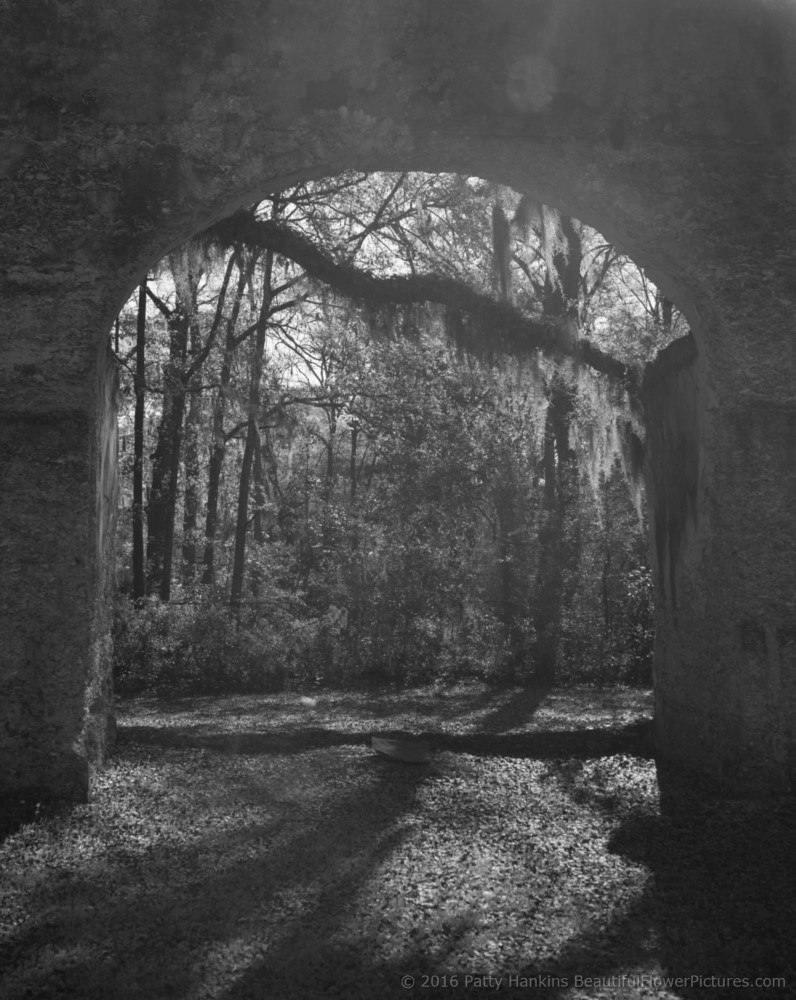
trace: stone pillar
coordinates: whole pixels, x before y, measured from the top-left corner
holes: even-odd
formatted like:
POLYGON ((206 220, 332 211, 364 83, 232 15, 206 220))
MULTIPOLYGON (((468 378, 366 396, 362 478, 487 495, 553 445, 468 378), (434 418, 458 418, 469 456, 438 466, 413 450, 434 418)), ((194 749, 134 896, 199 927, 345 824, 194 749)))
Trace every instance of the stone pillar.
POLYGON ((88 281, 81 295, 58 286, 51 274, 28 272, 10 275, 3 314, 12 317, 12 335, 0 347, 0 580, 0 698, 4 716, 0 734, 0 796, 6 798, 87 800, 94 767, 101 762, 112 731, 110 661, 111 572, 116 498, 116 372, 106 341, 97 344, 96 285, 88 281))
POLYGON ((656 583, 655 729, 659 753, 709 775, 728 790, 752 795, 786 793, 796 788, 796 570, 796 408, 727 394, 723 400, 707 382, 704 363, 690 338, 669 348, 649 371, 644 390, 648 437, 647 471, 651 557, 656 583))

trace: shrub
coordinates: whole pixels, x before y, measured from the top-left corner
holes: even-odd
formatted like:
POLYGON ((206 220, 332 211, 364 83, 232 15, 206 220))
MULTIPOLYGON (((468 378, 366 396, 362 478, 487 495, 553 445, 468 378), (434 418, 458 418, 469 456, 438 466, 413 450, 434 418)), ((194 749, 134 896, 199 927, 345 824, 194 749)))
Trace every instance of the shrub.
POLYGON ((626 684, 645 686, 651 685, 654 636, 654 617, 651 574, 647 568, 636 568, 626 573, 620 599, 613 603, 609 627, 595 604, 580 606, 576 603, 568 608, 563 620, 559 643, 559 666, 557 681, 561 683, 626 684))
POLYGON ((117 601, 114 636, 114 671, 117 690, 123 694, 138 693, 145 690, 165 694, 190 692, 211 693, 248 686, 251 670, 247 652, 236 633, 233 622, 226 611, 207 600, 189 601, 164 604, 152 597, 141 608, 124 599, 117 601))
POLYGON ((116 603, 114 623, 114 675, 117 692, 126 696, 148 691, 162 695, 260 691, 267 692, 342 679, 342 671, 336 668, 329 617, 296 617, 294 609, 276 606, 269 608, 267 615, 252 613, 239 625, 226 607, 208 595, 165 603, 151 597, 139 608, 121 596, 116 603))

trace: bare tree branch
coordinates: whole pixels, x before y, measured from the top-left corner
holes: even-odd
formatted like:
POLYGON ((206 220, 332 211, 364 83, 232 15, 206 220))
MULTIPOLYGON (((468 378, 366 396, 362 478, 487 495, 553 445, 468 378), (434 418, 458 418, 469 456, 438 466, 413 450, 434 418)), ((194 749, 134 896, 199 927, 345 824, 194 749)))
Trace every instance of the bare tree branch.
POLYGON ((627 365, 602 351, 588 341, 576 338, 567 326, 559 322, 541 321, 527 315, 508 302, 501 302, 454 278, 432 274, 420 274, 380 277, 367 270, 336 259, 306 234, 275 220, 259 220, 246 213, 238 213, 212 227, 213 238, 231 246, 241 240, 250 246, 273 251, 298 263, 308 275, 352 299, 376 306, 434 303, 456 310, 475 321, 483 347, 496 351, 521 352, 536 349, 548 354, 573 358, 602 373, 622 381, 636 381, 635 372, 627 365))

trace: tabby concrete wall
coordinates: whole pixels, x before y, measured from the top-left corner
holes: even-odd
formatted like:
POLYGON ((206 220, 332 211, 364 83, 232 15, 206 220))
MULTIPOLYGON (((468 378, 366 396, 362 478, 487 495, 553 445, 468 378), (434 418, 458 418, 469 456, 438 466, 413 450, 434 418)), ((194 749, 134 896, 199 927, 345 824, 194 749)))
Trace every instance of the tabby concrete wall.
POLYGON ((651 560, 656 580, 655 725, 657 746, 668 756, 689 763, 735 787, 758 793, 792 791, 796 768, 794 730, 796 719, 796 666, 794 632, 793 532, 796 500, 793 459, 796 416, 788 404, 748 405, 743 398, 721 410, 701 407, 700 401, 711 398, 706 367, 689 340, 673 344, 647 371, 643 392, 647 422, 647 481, 651 560))
POLYGON ((108 734, 108 572, 113 503, 113 387, 104 342, 115 312, 149 265, 181 240, 237 207, 285 184, 350 168, 453 170, 509 183, 594 225, 635 257, 690 316, 694 356, 684 366, 661 364, 648 381, 649 473, 658 586, 657 729, 660 748, 743 788, 783 789, 794 777, 794 499, 796 163, 796 9, 784 0, 511 0, 229 0, 44 0, 0 5, 0 203, 3 207, 0 283, 3 317, 0 369, 2 583, 0 692, 5 715, 0 744, 4 788, 46 788, 69 796, 84 795, 108 734))

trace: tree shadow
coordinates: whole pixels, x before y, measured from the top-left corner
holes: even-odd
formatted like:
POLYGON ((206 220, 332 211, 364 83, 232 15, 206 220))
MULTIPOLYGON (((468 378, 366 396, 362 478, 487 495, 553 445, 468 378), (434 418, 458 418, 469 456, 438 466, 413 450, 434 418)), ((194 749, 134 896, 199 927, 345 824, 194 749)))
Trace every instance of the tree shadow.
POLYGON ((753 997, 793 996, 796 991, 796 955, 792 946, 796 916, 796 802, 786 798, 767 800, 730 799, 718 794, 715 786, 676 766, 660 761, 657 766, 662 808, 658 814, 631 814, 614 834, 609 849, 647 866, 653 872, 653 883, 646 903, 656 929, 661 961, 668 975, 686 980, 701 976, 681 987, 683 998, 738 996, 741 986, 711 986, 706 982, 711 976, 747 980, 753 997), (784 977, 788 988, 753 984, 756 978, 784 977))
MULTIPOLYGON (((403 728, 380 726, 372 728, 373 735, 400 737, 421 736, 431 743, 432 754, 445 752, 464 753, 474 756, 500 756, 521 759, 541 759, 603 757, 619 753, 628 753, 647 758, 652 756, 651 725, 644 721, 623 726, 570 730, 558 730, 523 733, 503 733, 481 732, 461 734, 427 730, 413 733, 403 728)), ((168 748, 199 749, 228 754, 265 755, 292 755, 312 750, 344 746, 369 746, 371 734, 318 727, 306 727, 299 730, 270 732, 235 731, 226 733, 206 732, 191 726, 132 725, 119 730, 117 742, 120 747, 130 744, 168 748)))
POLYGON ((308 750, 337 747, 347 745, 364 745, 369 742, 369 736, 354 732, 349 733, 317 727, 309 727, 292 731, 261 732, 253 731, 208 732, 189 725, 184 726, 133 725, 120 728, 117 737, 118 746, 133 745, 188 749, 202 749, 225 754, 258 755, 288 755, 302 753, 308 750))
MULTIPOLYGON (((253 1000, 260 997, 381 997, 385 1000, 413 995, 441 999, 532 996, 550 1000, 573 996, 614 998, 655 996, 697 1000, 729 1000, 743 995, 756 999, 793 997, 796 979, 791 929, 796 925, 796 865, 793 854, 795 811, 792 801, 768 807, 759 803, 729 803, 704 797, 691 777, 679 773, 665 778, 677 783, 678 808, 664 813, 631 811, 621 822, 610 840, 610 850, 648 868, 652 876, 647 890, 606 924, 592 925, 570 939, 553 960, 503 972, 501 988, 477 982, 484 969, 461 969, 455 986, 433 986, 444 979, 445 957, 421 946, 393 961, 373 961, 353 944, 306 939, 298 927, 264 961, 249 968, 224 995, 224 1000, 253 1000), (294 955, 311 955, 296 974, 294 955), (401 985, 404 975, 414 977, 413 989, 401 985)), ((467 934, 466 919, 453 933, 467 934)))
POLYGON ((182 715, 206 726, 216 721, 225 724, 231 719, 259 719, 267 726, 271 716, 277 717, 280 728, 285 728, 286 717, 293 725, 332 728, 341 718, 377 725, 389 719, 421 724, 425 720, 432 720, 444 727, 448 724, 458 723, 472 729, 498 732, 526 725, 548 694, 547 688, 537 685, 526 688, 463 688, 455 686, 451 689, 403 689, 387 688, 348 692, 315 691, 311 698, 294 695, 231 695, 220 699, 209 696, 177 696, 166 698, 139 698, 119 704, 118 712, 125 717, 152 713, 157 716, 182 715))
MULTIPOLYGON (((552 965, 522 969, 523 977, 541 977, 542 985, 533 995, 545 998, 561 997, 574 985, 603 996, 676 996, 685 1000, 723 1000, 743 995, 757 999, 796 996, 796 956, 793 949, 793 928, 796 924, 796 802, 785 798, 775 801, 732 800, 719 796, 715 786, 682 769, 659 761, 656 766, 662 809, 628 808, 609 841, 609 851, 647 868, 653 877, 641 897, 605 926, 592 927, 570 940, 552 965), (657 978, 634 977, 628 970, 658 967, 657 978)), ((571 767, 558 776, 578 800, 613 814, 617 800, 604 797, 600 790, 576 785, 571 767)))
POLYGON ((497 756, 525 759, 549 760, 553 759, 606 757, 619 753, 628 753, 639 757, 650 758, 652 754, 648 723, 644 722, 622 726, 567 730, 549 730, 526 733, 493 734, 483 732, 463 735, 443 733, 422 734, 432 741, 433 750, 466 753, 475 756, 497 756))
MULTIPOLYGON (((42 914, 41 920, 7 935, 0 953, 0 968, 25 965, 24 988, 27 996, 98 998, 130 996, 175 997, 191 995, 209 982, 213 955, 245 967, 258 953, 284 955, 284 976, 298 982, 313 965, 312 954, 333 934, 348 904, 371 872, 397 849, 412 830, 401 818, 411 809, 425 772, 418 768, 393 766, 389 762, 368 758, 358 764, 368 781, 358 791, 327 800, 320 814, 310 805, 299 833, 284 838, 285 823, 266 819, 275 794, 273 784, 257 780, 237 785, 229 799, 259 805, 263 819, 231 828, 229 835, 200 836, 187 846, 165 840, 138 856, 135 851, 87 863, 64 875, 56 888, 48 882, 34 883, 29 911, 42 914), (246 932, 276 901, 283 918, 279 926, 268 925, 269 937, 256 941, 246 932), (109 928, 130 927, 130 937, 114 935, 115 950, 97 946, 109 928)), ((218 805, 224 810, 230 805, 226 791, 218 793, 218 805)))
POLYGON ((0 795, 0 845, 25 825, 53 817, 68 811, 69 806, 57 800, 53 800, 49 791, 42 789, 29 789, 12 795, 0 795))
POLYGON ((527 725, 550 693, 552 684, 533 684, 525 688, 515 689, 508 698, 496 707, 491 709, 480 721, 481 728, 487 732, 500 733, 512 729, 518 729, 527 725))
MULTIPOLYGON (((57 873, 31 888, 37 921, 9 933, 0 960, 7 968, 27 955, 26 994, 39 997, 189 996, 204 988, 225 1000, 402 997, 494 997, 497 990, 464 980, 487 970, 460 968, 457 987, 434 985, 459 945, 465 954, 468 934, 484 916, 463 909, 452 917, 431 913, 398 954, 389 954, 390 924, 376 926, 373 942, 358 936, 350 918, 384 862, 410 844, 418 792, 436 770, 383 760, 364 752, 369 736, 317 728, 301 732, 206 733, 187 727, 131 726, 122 731, 119 755, 138 753, 130 744, 201 752, 209 759, 237 753, 264 759, 235 780, 228 788, 208 787, 217 810, 251 809, 225 833, 195 834, 191 842, 159 840, 139 856, 134 849, 109 856, 97 854, 78 869, 57 873), (265 773, 286 754, 306 753, 302 767, 322 768, 326 750, 343 756, 364 780, 316 805, 302 802, 288 784, 294 769, 265 773), (84 942, 102 942, 108 928, 133 927, 130 939, 114 935, 115 951, 80 951, 84 942), (260 917, 273 908, 283 915, 279 925, 260 917), (414 976, 414 988, 401 985, 405 975, 414 976)), ((791 929, 796 923, 796 806, 790 799, 764 803, 718 799, 690 775, 658 763, 660 806, 619 787, 609 797, 597 783, 577 779, 587 761, 619 753, 651 758, 649 724, 639 723, 599 730, 433 735, 436 752, 555 760, 550 773, 573 799, 607 822, 610 852, 638 866, 645 888, 599 926, 592 922, 570 938, 551 960, 505 971, 532 985, 502 986, 497 996, 555 998, 573 995, 617 997, 676 996, 682 1000, 789 996, 796 985, 791 929), (636 968, 679 980, 668 986, 625 979, 636 968), (758 977, 785 976, 787 987, 752 985, 758 977), (732 977, 749 980, 749 988, 728 984, 732 977)), ((390 905, 391 885, 378 883, 380 897, 390 905)))

